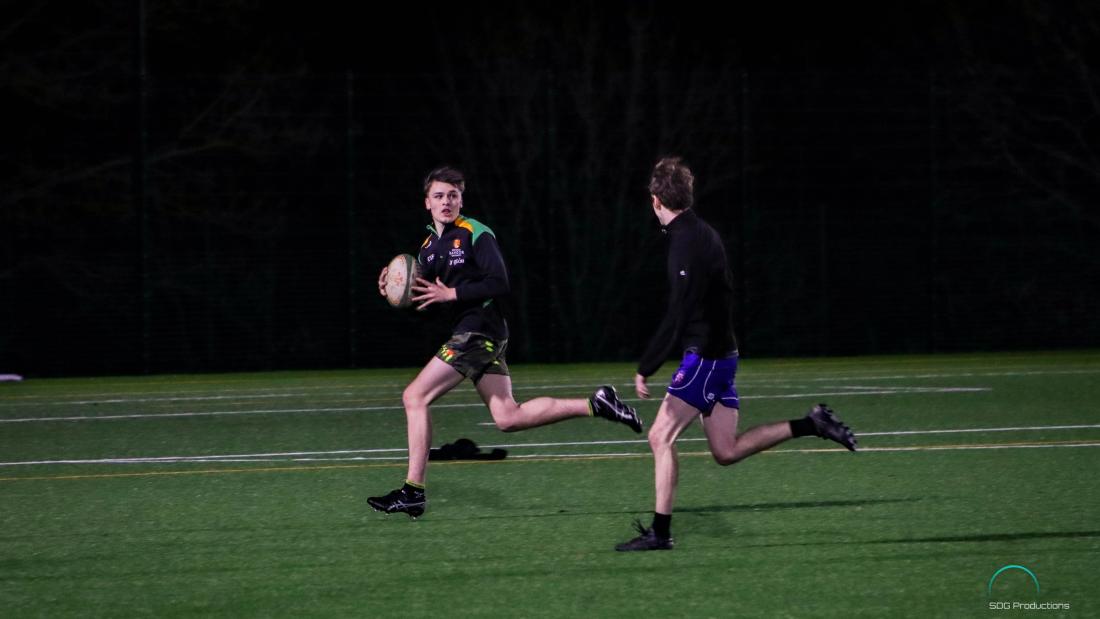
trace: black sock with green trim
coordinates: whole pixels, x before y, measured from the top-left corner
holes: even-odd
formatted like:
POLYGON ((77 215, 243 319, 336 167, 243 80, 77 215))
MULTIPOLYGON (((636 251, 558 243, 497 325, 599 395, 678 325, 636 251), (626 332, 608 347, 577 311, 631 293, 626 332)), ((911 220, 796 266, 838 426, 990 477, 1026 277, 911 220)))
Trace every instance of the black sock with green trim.
POLYGON ((421 494, 425 494, 425 486, 408 480, 407 479, 402 488, 405 493, 410 495, 421 494))

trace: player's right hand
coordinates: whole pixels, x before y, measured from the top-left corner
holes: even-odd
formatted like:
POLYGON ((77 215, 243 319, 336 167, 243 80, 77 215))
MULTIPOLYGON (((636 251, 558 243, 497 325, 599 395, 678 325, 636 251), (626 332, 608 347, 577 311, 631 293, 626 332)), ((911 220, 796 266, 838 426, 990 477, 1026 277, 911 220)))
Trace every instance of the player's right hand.
POLYGON ((384 296, 386 295, 385 286, 386 278, 388 274, 388 265, 381 270, 378 281, 378 288, 381 295, 384 296))
POLYGON ((650 399, 650 392, 646 382, 647 378, 637 373, 634 378, 635 389, 637 396, 641 399, 650 399))

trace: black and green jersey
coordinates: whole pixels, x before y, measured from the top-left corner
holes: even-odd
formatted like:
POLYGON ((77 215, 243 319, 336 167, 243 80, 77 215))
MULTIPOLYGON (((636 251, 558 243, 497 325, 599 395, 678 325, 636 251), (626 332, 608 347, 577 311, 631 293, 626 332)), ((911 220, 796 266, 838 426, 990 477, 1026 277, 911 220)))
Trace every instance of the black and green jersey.
POLYGON ((456 302, 440 305, 453 315, 452 334, 478 332, 498 341, 508 339, 508 328, 497 299, 509 293, 510 289, 506 267, 494 234, 488 227, 471 218, 459 216, 454 222, 445 226, 441 235, 437 233, 434 225, 429 225, 430 234, 419 249, 418 261, 424 278, 432 282, 438 277, 445 285, 456 290, 456 302))

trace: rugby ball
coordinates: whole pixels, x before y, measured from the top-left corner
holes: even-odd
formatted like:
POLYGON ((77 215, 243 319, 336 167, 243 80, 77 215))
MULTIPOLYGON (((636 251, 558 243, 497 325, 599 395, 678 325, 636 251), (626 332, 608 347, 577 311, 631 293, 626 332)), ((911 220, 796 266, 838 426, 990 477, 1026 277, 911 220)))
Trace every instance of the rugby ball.
POLYGON ((420 273, 419 265, 416 258, 408 254, 399 254, 390 261, 384 284, 385 297, 391 306, 399 308, 404 308, 411 305, 412 287, 420 273))

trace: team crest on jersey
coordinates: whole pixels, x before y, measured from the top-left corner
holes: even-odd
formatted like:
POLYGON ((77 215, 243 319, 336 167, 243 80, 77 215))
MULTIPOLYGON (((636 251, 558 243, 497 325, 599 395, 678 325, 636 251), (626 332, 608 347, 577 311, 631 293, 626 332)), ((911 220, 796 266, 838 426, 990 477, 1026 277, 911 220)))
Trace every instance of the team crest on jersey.
POLYGON ((451 266, 459 265, 465 263, 464 255, 464 251, 461 247, 461 239, 455 238, 453 241, 453 247, 449 252, 450 259, 447 263, 451 266))

